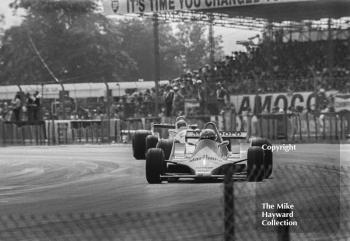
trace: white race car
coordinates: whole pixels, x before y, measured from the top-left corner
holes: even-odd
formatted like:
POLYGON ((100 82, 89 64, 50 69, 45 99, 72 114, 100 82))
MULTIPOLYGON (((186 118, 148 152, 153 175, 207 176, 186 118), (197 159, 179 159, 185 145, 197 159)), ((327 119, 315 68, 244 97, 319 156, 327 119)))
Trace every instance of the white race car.
POLYGON ((156 124, 152 124, 151 130, 137 130, 134 134, 132 140, 132 145, 133 155, 135 159, 140 160, 145 159, 145 155, 148 149, 156 147, 161 148, 164 152, 166 158, 169 158, 171 152, 174 139, 181 139, 185 140, 185 136, 186 130, 191 129, 197 128, 197 125, 190 125, 186 122, 184 117, 180 116, 181 117, 177 117, 175 124, 168 124, 164 123, 156 124))
POLYGON ((266 139, 260 138, 252 138, 249 143, 246 138, 247 136, 245 132, 219 132, 215 124, 209 121, 202 130, 197 130, 185 129, 184 138, 173 138, 172 143, 170 156, 166 158, 164 149, 160 148, 150 148, 146 154, 146 178, 149 183, 160 183, 163 181, 175 181, 181 178, 206 179, 223 179, 228 167, 233 167, 234 172, 245 178, 249 181, 261 181, 271 175, 272 171, 272 152, 269 150, 263 150, 261 145, 271 145, 266 139))

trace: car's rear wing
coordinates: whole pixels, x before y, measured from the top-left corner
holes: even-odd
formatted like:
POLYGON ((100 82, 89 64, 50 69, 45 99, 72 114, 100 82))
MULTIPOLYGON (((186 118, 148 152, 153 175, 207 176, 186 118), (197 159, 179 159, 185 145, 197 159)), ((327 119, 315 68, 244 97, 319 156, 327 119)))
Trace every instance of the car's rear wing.
MULTIPOLYGON (((176 129, 176 128, 175 124, 161 123, 159 124, 153 124, 153 129, 157 128, 164 129, 176 129)), ((194 129, 198 128, 198 125, 196 124, 190 124, 192 125, 188 125, 190 129, 194 129)))
MULTIPOLYGON (((247 137, 247 132, 237 131, 219 131, 219 133, 221 137, 223 140, 238 139, 246 139, 247 137)), ((200 136, 200 131, 192 130, 188 130, 186 133, 186 138, 193 138, 193 139, 201 137, 200 136)))
POLYGON ((153 124, 153 128, 157 128, 168 129, 175 129, 175 125, 173 124, 162 123, 158 124, 153 124))

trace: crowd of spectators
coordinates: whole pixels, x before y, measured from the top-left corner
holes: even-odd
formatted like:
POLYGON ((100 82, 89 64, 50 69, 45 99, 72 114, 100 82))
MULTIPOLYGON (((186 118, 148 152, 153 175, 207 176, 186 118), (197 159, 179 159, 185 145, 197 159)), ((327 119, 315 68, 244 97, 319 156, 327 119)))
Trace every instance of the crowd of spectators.
MULTIPOLYGON (((260 94, 267 93, 282 92, 315 91, 315 80, 318 89, 343 91, 350 78, 350 42, 346 40, 333 40, 331 44, 327 41, 312 41, 306 42, 294 41, 284 42, 278 39, 273 41, 264 40, 256 46, 248 47, 246 52, 235 52, 230 56, 226 56, 222 61, 218 61, 212 66, 206 65, 199 69, 188 71, 177 78, 170 80, 168 84, 160 86, 158 97, 160 116, 216 114, 221 111, 217 106, 226 106, 229 95, 250 94, 256 94, 258 90, 260 94), (185 101, 190 99, 198 102, 198 108, 190 109, 189 113, 185 113, 185 101)), ((155 115, 155 105, 156 95, 155 88, 144 91, 136 91, 125 95, 119 98, 114 98, 107 106, 105 99, 89 106, 77 103, 69 117, 75 119, 95 119, 109 116, 123 119, 133 117, 137 118, 155 115)), ((40 103, 35 101, 38 97, 36 93, 32 95, 28 94, 24 97, 16 96, 11 103, 3 102, 0 106, 0 118, 7 120, 37 120, 40 103)), ((48 107, 43 113, 43 118, 50 118, 48 107)))
POLYGON ((29 93, 24 94, 20 92, 16 93, 12 101, 4 101, 0 103, 0 120, 5 121, 12 121, 16 122, 25 121, 33 122, 42 120, 41 113, 41 97, 38 91, 33 92, 35 93, 29 93))
POLYGON ((217 62, 212 72, 213 79, 222 81, 225 85, 231 94, 245 94, 254 93, 258 88, 267 93, 295 91, 310 91, 314 90, 314 78, 320 78, 318 85, 327 90, 340 90, 344 87, 350 76, 350 48, 348 40, 333 40, 331 46, 329 41, 313 41, 305 42, 293 41, 287 42, 277 41, 273 42, 265 41, 257 46, 251 48, 246 52, 234 52, 232 56, 227 56, 223 61, 217 62))
MULTIPOLYGON (((251 47, 245 52, 234 52, 231 56, 227 56, 221 61, 216 61, 213 67, 206 65, 199 69, 188 71, 176 79, 170 80, 169 84, 161 86, 159 90, 160 115, 169 116, 184 115, 185 100, 189 99, 196 100, 200 106, 191 110, 190 115, 213 114, 220 112, 219 106, 226 106, 229 95, 248 94, 256 94, 258 90, 260 94, 266 93, 308 91, 315 91, 315 79, 317 83, 317 89, 343 91, 350 77, 350 50, 349 41, 343 40, 333 40, 331 51, 329 41, 314 41, 304 42, 296 41, 284 42, 277 40, 273 42, 263 41, 258 45, 251 47), (329 66, 333 66, 330 72, 329 66)), ((110 112, 112 116, 124 118, 129 117, 137 117, 154 116, 156 94, 154 88, 143 92, 136 92, 126 95, 112 103, 110 112)), ((89 111, 89 116, 93 116, 97 112, 103 113, 102 107, 89 111)))
MULTIPOLYGON (((201 104, 197 111, 189 114, 207 114, 219 111, 215 106, 210 107, 210 103, 214 102, 223 107, 229 95, 248 94, 264 93, 313 91, 322 89, 326 91, 332 90, 343 91, 350 77, 350 46, 348 40, 333 40, 330 47, 329 41, 312 41, 306 42, 295 41, 285 42, 277 40, 273 42, 264 41, 258 45, 250 48, 245 52, 235 52, 221 61, 216 62, 212 68, 208 65, 196 70, 189 71, 178 78, 170 81, 168 85, 160 87, 160 103, 162 103, 162 115, 169 116, 184 114, 184 99, 195 99, 201 104)), ((136 116, 150 114, 149 110, 154 110, 155 93, 153 88, 151 98, 144 98, 151 101, 136 101, 136 116)))

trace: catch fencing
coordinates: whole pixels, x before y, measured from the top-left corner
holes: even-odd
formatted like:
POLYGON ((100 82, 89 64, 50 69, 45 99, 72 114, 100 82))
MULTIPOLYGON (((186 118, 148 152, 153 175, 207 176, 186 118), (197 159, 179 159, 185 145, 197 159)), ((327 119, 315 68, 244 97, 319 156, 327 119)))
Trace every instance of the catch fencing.
POLYGON ((225 178, 224 187, 224 220, 225 228, 223 241, 248 240, 275 240, 279 241, 300 240, 350 240, 350 206, 349 202, 350 188, 347 184, 350 180, 350 167, 342 167, 338 164, 325 166, 316 165, 276 164, 272 177, 261 182, 248 182, 244 180, 232 180, 232 172, 228 171, 225 178))
MULTIPOLYGON (((116 212, 100 212, 88 211, 81 213, 38 213, 34 210, 32 214, 24 214, 6 213, 5 209, 0 215, 0 240, 4 241, 33 240, 37 241, 56 240, 93 241, 97 240, 134 241, 140 240, 155 241, 191 241, 195 240, 212 241, 249 241, 330 240, 350 240, 350 207, 349 203, 350 189, 348 185, 350 178, 350 168, 338 165, 330 166, 320 166, 289 164, 275 164, 272 177, 261 182, 247 182, 246 178, 242 176, 227 174, 224 184, 218 183, 198 183, 194 185, 216 185, 224 194, 206 199, 201 204, 190 206, 185 204, 176 211, 169 211, 165 208, 152 211, 120 211, 116 203, 116 212), (273 218, 262 218, 262 211, 270 213, 292 213, 292 217, 286 218, 276 218, 276 221, 298 222, 285 226, 274 225, 268 226, 262 226, 263 219, 272 222, 273 218), (279 203, 287 203, 295 207, 284 206, 280 209, 275 206, 279 203), (264 202, 275 207, 262 208, 264 202)), ((161 185, 169 185, 169 191, 178 183, 167 183, 161 185)), ((181 185, 193 185, 193 181, 184 181, 181 185)), ((182 196, 174 196, 174 200, 181 200, 182 196)))

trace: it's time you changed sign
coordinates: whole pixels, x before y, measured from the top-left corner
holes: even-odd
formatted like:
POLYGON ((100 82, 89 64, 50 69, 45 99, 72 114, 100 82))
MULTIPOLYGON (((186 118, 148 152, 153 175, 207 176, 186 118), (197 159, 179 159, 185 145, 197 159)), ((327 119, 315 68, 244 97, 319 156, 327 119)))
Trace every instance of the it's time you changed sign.
POLYGON ((103 0, 103 6, 105 14, 124 14, 141 13, 158 12, 181 11, 187 11, 200 10, 221 8, 234 7, 241 7, 253 5, 273 4, 284 3, 313 1, 311 0, 103 0))

